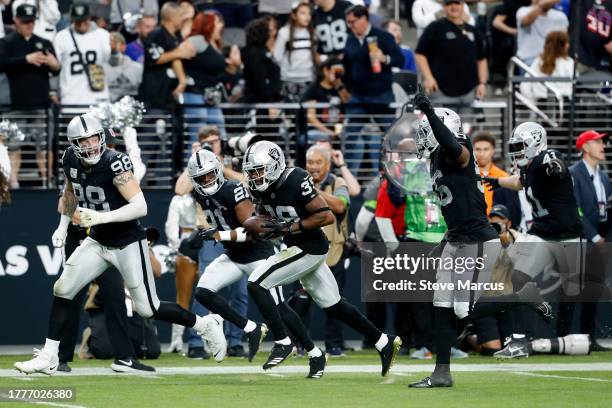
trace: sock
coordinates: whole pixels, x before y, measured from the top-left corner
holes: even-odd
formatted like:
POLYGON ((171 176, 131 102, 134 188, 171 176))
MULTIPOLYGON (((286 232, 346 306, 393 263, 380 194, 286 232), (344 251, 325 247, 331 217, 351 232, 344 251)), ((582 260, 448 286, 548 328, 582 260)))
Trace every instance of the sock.
POLYGON ((287 304, 284 302, 277 306, 282 321, 289 331, 297 340, 305 350, 312 350, 315 346, 308 333, 307 329, 304 325, 301 319, 293 309, 287 304))
POLYGON ((54 340, 47 338, 44 345, 43 349, 53 355, 57 355, 59 351, 59 349, 60 341, 54 340))
POLYGON ((254 282, 248 282, 247 287, 250 295, 257 305, 273 335, 275 341, 284 340, 286 337, 288 340, 286 329, 282 322, 279 312, 269 291, 260 286, 254 282))
POLYGON ((196 323, 196 315, 193 313, 184 309, 176 303, 161 301, 158 309, 154 312, 153 319, 179 324, 186 327, 193 327, 196 323))
POLYGON ((48 328, 47 339, 55 340, 59 342, 61 338, 62 333, 66 320, 70 314, 71 304, 72 300, 54 296, 49 319, 49 324, 48 328))
POLYGON ((436 365, 446 365, 450 364, 450 350, 456 338, 456 324, 454 312, 453 308, 447 308, 434 306, 434 321, 436 352, 436 365))
POLYGON ((291 344, 291 341, 289 337, 288 336, 280 340, 275 340, 275 343, 287 346, 291 344))
POLYGON ((312 350, 308 351, 309 358, 310 357, 320 357, 322 354, 322 352, 318 347, 314 346, 312 350))
POLYGON ((243 328, 243 331, 246 333, 251 333, 257 327, 256 323, 250 320, 248 320, 246 324, 243 328))
POLYGON ((525 334, 518 334, 514 333, 513 332, 512 337, 516 339, 520 339, 525 338, 525 334))
POLYGON ((379 339, 383 333, 377 328, 358 310, 354 306, 342 298, 338 303, 330 307, 324 309, 327 315, 342 321, 355 330, 364 335, 366 339, 379 339))
POLYGON ((207 308, 213 313, 217 314, 238 327, 246 327, 248 320, 239 314, 229 306, 229 303, 221 295, 206 288, 196 287, 194 294, 196 300, 207 308))
POLYGON ((388 343, 388 336, 385 334, 381 334, 380 338, 379 339, 375 344, 375 348, 379 351, 381 351, 388 343))

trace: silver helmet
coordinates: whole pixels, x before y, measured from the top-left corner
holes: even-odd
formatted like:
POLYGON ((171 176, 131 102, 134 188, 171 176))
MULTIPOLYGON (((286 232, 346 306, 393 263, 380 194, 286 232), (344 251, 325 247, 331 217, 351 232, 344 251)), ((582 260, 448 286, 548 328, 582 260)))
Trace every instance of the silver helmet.
POLYGON ((69 122, 67 129, 67 136, 68 140, 72 146, 77 157, 87 164, 92 165, 98 163, 106 147, 104 130, 100 122, 92 115, 88 113, 76 116, 69 122), (98 143, 92 144, 89 140, 83 144, 83 140, 94 136, 98 136, 98 143))
POLYGON ((540 125, 534 122, 524 122, 516 127, 513 131, 508 143, 509 147, 508 151, 508 155, 513 165, 520 167, 524 167, 541 152, 547 149, 547 137, 546 130, 540 125))
POLYGON ((258 191, 266 191, 272 183, 278 179, 286 168, 284 154, 281 148, 274 143, 267 141, 259 141, 250 146, 245 153, 242 169, 246 180, 250 189, 258 191))
POLYGON ((206 149, 201 149, 192 155, 188 162, 187 171, 190 179, 195 190, 199 193, 205 195, 213 195, 219 190, 225 181, 223 173, 223 166, 214 153, 206 149), (214 178, 207 180, 206 176, 212 173, 214 178))
MULTIPOLYGON (((418 126, 416 134, 416 139, 417 149, 419 157, 423 157, 428 158, 437 148, 439 144, 433 133, 427 117, 423 116, 418 126)), ((461 119, 459 115, 451 109, 445 108, 435 108, 435 113, 449 130, 457 137, 462 138, 466 138, 463 133, 461 119)))

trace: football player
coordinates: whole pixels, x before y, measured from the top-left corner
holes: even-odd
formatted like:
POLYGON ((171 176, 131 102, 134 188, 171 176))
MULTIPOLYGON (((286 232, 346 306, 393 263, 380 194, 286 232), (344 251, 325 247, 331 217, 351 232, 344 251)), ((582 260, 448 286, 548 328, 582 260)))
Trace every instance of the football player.
POLYGON ((480 268, 475 265, 461 273, 442 264, 435 275, 438 283, 455 283, 455 289, 435 290, 433 298, 434 310, 434 328, 436 335, 436 366, 431 376, 408 386, 415 388, 450 387, 453 383, 450 371, 450 350, 456 338, 456 317, 466 324, 467 317, 478 318, 514 306, 533 297, 539 301, 532 303, 533 308, 540 303, 541 297, 534 285, 527 285, 523 292, 495 297, 497 301, 475 304, 482 292, 457 288, 458 280, 473 282, 488 282, 494 264, 501 250, 497 231, 492 227, 487 218, 482 184, 470 141, 463 133, 460 118, 454 111, 444 108, 434 108, 420 88, 414 99, 414 106, 424 114, 418 126, 416 142, 419 154, 430 159, 430 172, 434 190, 437 194, 441 204, 442 213, 449 229, 443 241, 441 259, 483 259, 483 264, 480 268))
POLYGON ((387 374, 401 345, 401 339, 382 333, 353 306, 340 296, 336 280, 325 262, 329 245, 321 227, 333 223, 334 217, 325 201, 315 189, 312 178, 305 170, 297 167, 287 169, 283 152, 279 146, 269 141, 260 141, 250 146, 244 154, 243 171, 251 194, 262 212, 262 207, 272 218, 269 223, 264 225, 270 231, 264 235, 265 239, 282 236, 287 248, 268 258, 249 277, 248 289, 273 333, 275 343, 264 369, 272 368, 280 364, 291 354, 293 346, 283 325, 270 290, 299 280, 311 297, 330 317, 339 319, 368 338, 376 339, 375 346, 380 355, 383 376, 387 374))
MULTIPOLYGON (((498 179, 486 177, 482 178, 488 186, 493 189, 503 187, 518 191, 523 189, 532 208, 533 222, 527 234, 518 241, 517 252, 514 257, 513 285, 519 289, 542 273, 547 265, 556 263, 563 276, 563 286, 567 295, 577 295, 584 258, 583 247, 580 243, 582 234, 582 226, 574 193, 571 175, 559 152, 547 148, 547 139, 546 130, 539 124, 532 122, 524 122, 514 129, 509 142, 509 157, 514 167, 519 170, 518 174, 498 179), (554 241, 559 243, 534 245, 529 243, 541 243, 554 241)), ((514 320, 515 324, 513 337, 508 338, 504 348, 493 355, 498 358, 511 358, 528 356, 530 347, 521 323, 525 320, 524 316, 515 316, 514 320)))
POLYGON ((136 312, 146 319, 150 317, 192 327, 223 353, 214 357, 218 360, 224 358, 225 344, 221 316, 209 315, 203 318, 183 309, 175 303, 161 302, 157 296, 148 250, 145 232, 138 219, 147 214, 147 205, 143 194, 132 172, 132 163, 127 155, 106 148, 104 131, 99 121, 89 114, 73 117, 67 128, 67 135, 70 145, 65 151, 62 160, 66 183, 63 193, 64 206, 59 226, 53 234, 52 239, 54 247, 62 247, 65 242, 68 226, 74 212, 78 210, 82 227, 90 228, 90 235, 85 239, 65 262, 63 273, 53 286, 54 297, 49 321, 47 338, 43 350, 35 350, 34 359, 15 363, 16 369, 27 374, 40 372, 51 375, 57 371, 59 341, 74 297, 82 288, 101 274, 111 265, 116 267, 122 275, 133 300, 136 312))
MULTIPOLYGON (((254 213, 254 207, 248 191, 242 184, 234 180, 225 180, 223 173, 223 165, 214 153, 204 148, 193 154, 188 163, 187 172, 194 188, 194 197, 205 213, 210 229, 199 232, 202 239, 213 239, 223 244, 226 251, 206 267, 195 290, 196 299, 214 313, 217 313, 240 328, 247 334, 249 345, 248 361, 252 361, 268 330, 265 324, 256 323, 242 316, 232 309, 218 291, 241 279, 243 275, 249 275, 264 263, 266 259, 275 253, 271 241, 255 241, 248 239, 242 223, 254 213)), ((282 287, 277 287, 270 290, 284 323, 298 338, 309 355, 310 370, 307 378, 322 378, 326 362, 326 356, 311 340, 300 318, 284 301, 282 287)))

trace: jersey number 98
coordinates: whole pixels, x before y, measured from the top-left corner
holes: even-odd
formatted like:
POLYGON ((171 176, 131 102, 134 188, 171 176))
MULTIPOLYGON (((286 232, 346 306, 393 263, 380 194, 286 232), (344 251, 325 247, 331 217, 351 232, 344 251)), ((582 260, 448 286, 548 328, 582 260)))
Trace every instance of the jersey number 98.
POLYGON ((75 196, 79 202, 80 206, 98 211, 110 211, 110 206, 106 199, 104 189, 100 187, 89 185, 84 189, 80 184, 72 182, 72 184, 75 196))

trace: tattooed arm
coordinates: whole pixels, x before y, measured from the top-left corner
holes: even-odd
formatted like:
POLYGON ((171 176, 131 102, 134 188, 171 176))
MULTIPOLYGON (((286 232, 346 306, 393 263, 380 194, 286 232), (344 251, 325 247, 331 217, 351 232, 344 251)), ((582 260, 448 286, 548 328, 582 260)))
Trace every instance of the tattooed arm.
POLYGON ((84 208, 79 208, 79 212, 81 217, 81 225, 85 227, 89 227, 100 224, 131 221, 146 216, 147 212, 147 204, 139 185, 131 171, 126 171, 114 177, 113 183, 128 204, 114 210, 105 212, 100 212, 84 208))
POLYGON ((66 180, 66 184, 63 193, 62 197, 60 199, 60 204, 61 208, 59 209, 60 213, 69 217, 72 217, 77 207, 77 201, 72 184, 69 180, 66 180))

